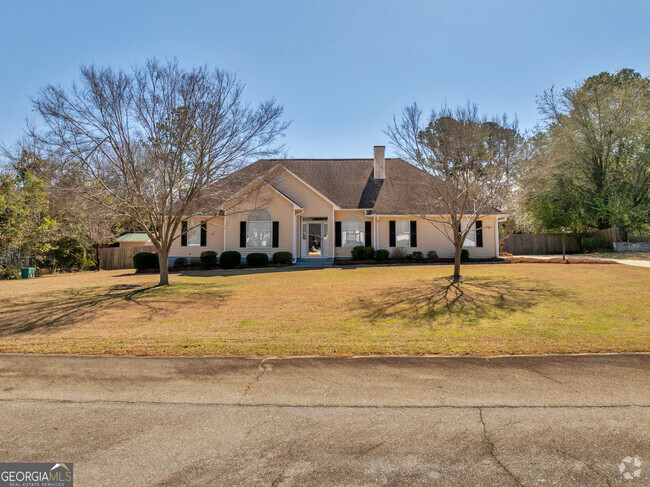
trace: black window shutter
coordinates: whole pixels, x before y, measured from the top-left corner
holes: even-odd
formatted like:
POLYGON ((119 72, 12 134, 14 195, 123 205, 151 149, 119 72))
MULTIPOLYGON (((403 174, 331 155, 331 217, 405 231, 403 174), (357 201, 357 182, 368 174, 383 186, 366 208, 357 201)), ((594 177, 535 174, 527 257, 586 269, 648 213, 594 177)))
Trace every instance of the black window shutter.
POLYGON ((182 221, 181 224, 181 246, 187 246, 187 221, 182 221))
POLYGON ((410 247, 417 247, 417 221, 410 221, 410 247))
POLYGON ((479 247, 483 247, 483 241, 482 224, 482 220, 477 220, 475 224, 476 234, 476 246, 479 247))
POLYGON ((201 246, 204 247, 207 245, 207 223, 208 222, 205 221, 201 222, 201 246))
POLYGON ((396 223, 394 220, 390 220, 392 221, 389 221, 389 247, 396 247, 396 223))
POLYGON ((371 221, 366 221, 365 224, 365 246, 369 246, 368 247, 372 246, 372 239, 371 235, 372 229, 371 221))
POLYGON ((342 234, 341 226, 341 222, 336 220, 335 225, 335 246, 337 247, 341 247, 342 237, 341 232, 342 234))
POLYGON ((273 221, 272 236, 272 247, 274 248, 278 248, 279 246, 279 222, 277 221, 273 221))
POLYGON ((241 221, 240 224, 240 247, 245 249, 246 245, 246 221, 241 221))

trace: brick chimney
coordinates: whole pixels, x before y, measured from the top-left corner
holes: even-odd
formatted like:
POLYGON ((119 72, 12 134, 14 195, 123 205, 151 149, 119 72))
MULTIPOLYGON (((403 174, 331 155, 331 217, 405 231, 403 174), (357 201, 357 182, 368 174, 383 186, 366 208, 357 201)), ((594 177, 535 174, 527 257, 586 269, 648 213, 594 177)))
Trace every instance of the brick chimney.
POLYGON ((386 175, 385 158, 385 146, 374 146, 374 179, 385 179, 386 175))

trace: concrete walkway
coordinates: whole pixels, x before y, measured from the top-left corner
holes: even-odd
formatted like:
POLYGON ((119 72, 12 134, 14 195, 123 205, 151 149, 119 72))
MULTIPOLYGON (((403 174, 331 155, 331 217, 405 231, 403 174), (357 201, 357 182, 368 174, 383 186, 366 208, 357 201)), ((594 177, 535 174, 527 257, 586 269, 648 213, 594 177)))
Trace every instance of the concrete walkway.
POLYGON ((293 359, 84 357, 0 355, 0 461, 73 461, 77 485, 308 485, 648 485, 650 481, 650 355, 623 355, 478 358, 297 358, 293 359), (635 458, 643 463, 635 482, 628 482, 623 474, 636 471, 635 458))
MULTIPOLYGON (((615 259, 609 258, 593 257, 586 255, 579 255, 567 254, 567 258, 577 259, 596 260, 604 260, 613 261, 617 263, 632 266, 645 267, 650 268, 650 261, 639 260, 631 259, 615 259)), ((542 259, 547 259, 562 258, 561 254, 556 255, 518 255, 513 257, 531 258, 542 259)))

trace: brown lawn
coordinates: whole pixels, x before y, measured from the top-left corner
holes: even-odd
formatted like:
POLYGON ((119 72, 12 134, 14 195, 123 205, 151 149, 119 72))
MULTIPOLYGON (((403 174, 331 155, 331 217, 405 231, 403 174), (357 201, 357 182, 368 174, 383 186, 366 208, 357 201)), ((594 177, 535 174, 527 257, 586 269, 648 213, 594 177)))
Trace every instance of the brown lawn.
POLYGON ((302 355, 433 354, 476 354, 480 355, 597 352, 641 352, 650 351, 650 269, 618 265, 506 264, 464 265, 464 280, 459 286, 450 286, 451 266, 419 266, 306 270, 294 269, 189 272, 172 276, 172 287, 156 289, 157 275, 137 275, 129 271, 106 271, 61 275, 28 280, 0 282, 0 352, 152 354, 157 355, 200 355, 207 354, 277 356, 302 355))

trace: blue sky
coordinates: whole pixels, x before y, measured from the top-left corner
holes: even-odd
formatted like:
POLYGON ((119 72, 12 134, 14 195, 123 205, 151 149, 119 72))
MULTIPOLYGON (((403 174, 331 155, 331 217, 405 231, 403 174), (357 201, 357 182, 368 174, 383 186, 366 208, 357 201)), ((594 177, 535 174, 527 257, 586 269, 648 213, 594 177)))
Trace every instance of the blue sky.
POLYGON ((78 73, 79 65, 92 63, 126 68, 152 57, 177 57, 185 67, 202 63, 235 71, 246 86, 246 94, 253 102, 274 96, 285 108, 285 117, 293 122, 284 140, 290 157, 371 157, 373 145, 389 144, 383 132, 388 121, 414 99, 425 109, 476 101, 484 113, 517 115, 523 129, 533 128, 538 118, 534 97, 554 84, 562 88, 595 73, 629 67, 650 75, 650 2, 634 1, 399 1, 179 1, 58 1, 0 0, 0 143, 11 144, 20 133, 26 117, 34 117, 29 99, 46 83, 69 85, 78 73))

